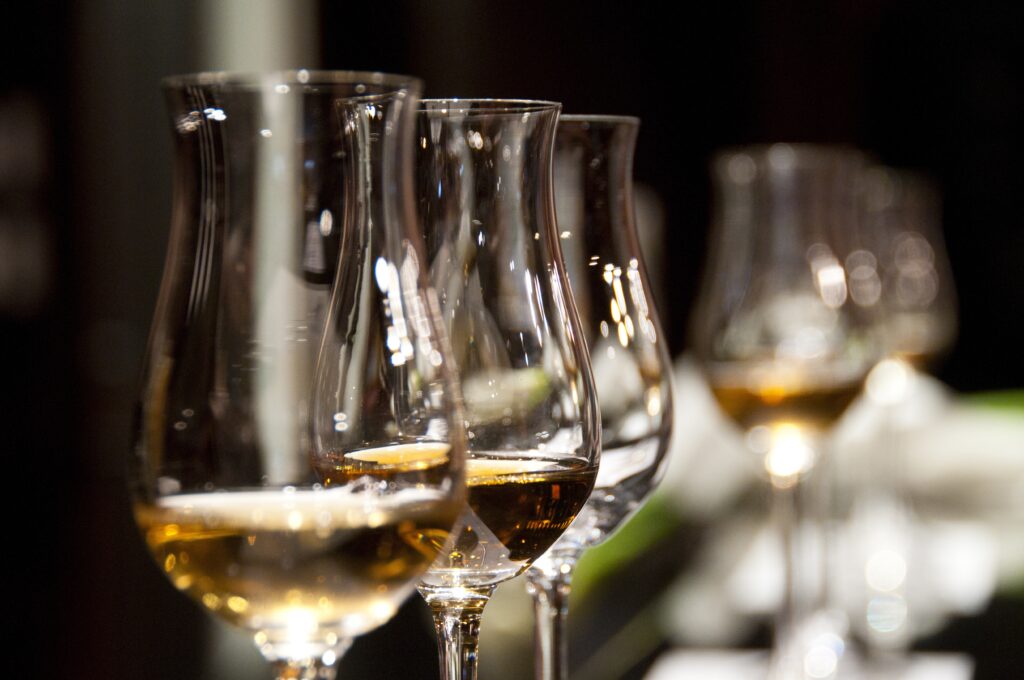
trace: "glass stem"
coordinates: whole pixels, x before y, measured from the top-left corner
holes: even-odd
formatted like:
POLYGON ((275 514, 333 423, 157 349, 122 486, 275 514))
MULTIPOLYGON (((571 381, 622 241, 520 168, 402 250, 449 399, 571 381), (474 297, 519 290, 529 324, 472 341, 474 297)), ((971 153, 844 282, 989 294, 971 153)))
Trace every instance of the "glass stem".
POLYGON ((493 586, 484 588, 420 589, 431 609, 437 634, 441 680, 476 680, 478 665, 479 631, 483 610, 493 591, 493 586))
POLYGON ((327 666, 317 661, 298 661, 279 660, 271 664, 276 680, 334 680, 337 668, 333 666, 327 666))
POLYGON ((824 525, 818 502, 818 485, 825 477, 823 470, 815 469, 812 473, 798 479, 772 480, 773 511, 784 558, 784 585, 782 601, 776 616, 772 679, 803 678, 803 658, 805 651, 804 628, 824 605, 825 594, 824 525))
POLYGON ((535 679, 540 680, 565 680, 569 677, 568 668, 568 638, 566 629, 571 582, 576 562, 575 556, 558 556, 549 558, 545 556, 527 571, 527 592, 533 597, 535 616, 535 679))

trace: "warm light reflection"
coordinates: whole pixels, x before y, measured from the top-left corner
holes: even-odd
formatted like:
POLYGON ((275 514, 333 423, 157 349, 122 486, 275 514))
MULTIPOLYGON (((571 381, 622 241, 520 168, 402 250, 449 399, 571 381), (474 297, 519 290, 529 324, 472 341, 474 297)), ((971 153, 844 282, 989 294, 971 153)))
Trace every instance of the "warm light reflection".
MULTIPOLYGON (((409 333, 409 327, 402 299, 399 269, 382 257, 377 259, 374 268, 374 276, 379 289, 385 294, 383 314, 390 321, 385 332, 385 341, 387 348, 391 353, 391 364, 400 367, 413 358, 414 348, 409 333)), ((416 277, 417 271, 415 263, 407 259, 403 266, 402 276, 408 288, 408 279, 416 277)), ((421 310, 409 309, 412 324, 416 324, 421 336, 423 335, 422 328, 421 310)), ((419 303, 415 296, 412 302, 419 303)))
POLYGON ((653 385, 646 390, 645 394, 646 410, 649 416, 656 417, 660 415, 662 411, 661 389, 658 385, 653 385))
POLYGON ((333 230, 333 215, 330 210, 324 209, 321 213, 319 221, 319 230, 322 236, 326 237, 330 236, 333 230))
POLYGON ((878 363, 868 374, 865 385, 865 391, 870 399, 880 405, 892 405, 900 403, 907 398, 912 376, 912 368, 900 359, 887 359, 878 363))
MULTIPOLYGON (((636 336, 636 323, 628 311, 629 307, 626 302, 625 288, 622 281, 624 273, 622 268, 611 263, 606 263, 602 273, 602 278, 611 288, 609 299, 609 313, 611 321, 616 326, 615 335, 622 347, 628 347, 636 336)), ((640 316, 638 322, 643 333, 649 338, 654 338, 653 325, 646 316, 646 300, 639 285, 638 261, 634 258, 630 263, 630 268, 625 272, 630 288, 631 297, 636 304, 638 296, 643 302, 640 316)), ((611 328, 607 321, 601 320, 600 325, 600 332, 603 337, 609 337, 611 328)))
POLYGON ((775 485, 787 489, 798 481, 799 475, 809 470, 814 463, 814 450, 804 432, 796 424, 783 422, 771 425, 771 442, 765 460, 765 467, 775 485))
POLYGON ((228 608, 234 612, 241 614, 247 611, 249 607, 249 603, 245 598, 238 596, 230 596, 227 601, 228 608))
POLYGON ((809 247, 807 253, 807 259, 810 265, 818 293, 825 305, 833 309, 840 307, 845 303, 847 296, 846 272, 842 265, 828 246, 821 243, 816 243, 809 247))
POLYGON ((305 608, 297 607, 286 610, 283 617, 285 624, 286 634, 286 639, 298 642, 304 642, 312 638, 315 634, 318 627, 318 623, 313 613, 305 608))

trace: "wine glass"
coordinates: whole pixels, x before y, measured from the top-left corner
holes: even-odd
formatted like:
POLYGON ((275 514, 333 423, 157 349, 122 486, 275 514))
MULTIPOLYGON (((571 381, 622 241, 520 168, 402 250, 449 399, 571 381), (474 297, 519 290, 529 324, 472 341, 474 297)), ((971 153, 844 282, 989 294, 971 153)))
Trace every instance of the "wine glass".
POLYGON ((772 668, 774 678, 832 677, 841 669, 845 622, 827 602, 822 524, 827 476, 821 468, 824 435, 858 393, 878 350, 870 315, 851 301, 845 264, 851 254, 864 249, 859 240, 858 190, 864 158, 850 149, 798 145, 778 144, 720 153, 713 162, 717 212, 698 307, 691 324, 694 349, 716 401, 726 415, 745 432, 746 445, 759 456, 771 485, 786 567, 783 600, 778 614, 772 668))
POLYGON ((449 530, 460 508, 464 430, 442 332, 421 283, 409 266, 416 244, 409 191, 413 112, 421 84, 412 78, 371 73, 298 71, 255 75, 202 74, 165 80, 176 151, 171 241, 146 364, 132 466, 136 518, 150 551, 170 581, 213 614, 248 632, 279 678, 333 678, 335 664, 353 638, 389 620, 436 554, 435 537, 449 530), (398 451, 407 444, 430 462, 429 473, 408 481, 370 463, 351 479, 335 474, 321 448, 329 440, 332 454, 363 460, 385 444, 398 451), (353 364, 374 369, 336 387, 345 389, 346 403, 332 411, 322 392, 331 369, 353 364), (401 375, 381 320, 389 309, 395 325, 405 311, 401 375), (373 271, 398 272, 385 291, 364 283, 355 294, 349 282, 373 271), (341 356, 334 336, 324 334, 325 327, 346 331, 341 356), (398 431, 413 412, 420 431, 398 431), (343 319, 335 312, 358 307, 343 319))
POLYGON ((852 627, 880 675, 895 675, 915 630, 907 580, 913 566, 915 511, 907 490, 907 435, 922 424, 928 416, 919 403, 927 389, 921 375, 951 347, 956 333, 956 295, 940 229, 940 204, 936 188, 920 174, 874 165, 864 173, 864 235, 872 244, 869 255, 859 255, 851 268, 851 295, 856 303, 877 310, 876 319, 887 356, 871 370, 866 385, 867 401, 877 422, 877 442, 842 471, 843 486, 849 507, 843 508, 852 567, 845 580, 852 627))
POLYGON ((619 116, 560 116, 556 135, 554 163, 557 217, 566 265, 591 356, 601 413, 601 463, 594 490, 583 511, 557 542, 527 572, 527 589, 534 598, 536 618, 536 677, 549 680, 568 678, 568 659, 565 629, 573 570, 584 550, 605 540, 641 503, 663 474, 672 420, 671 368, 642 260, 634 219, 631 170, 639 119, 619 116))
POLYGON ((865 298, 857 304, 877 304, 880 308, 877 314, 886 353, 921 371, 933 366, 954 343, 957 327, 956 297, 950 265, 941 234, 941 207, 937 190, 925 177, 910 172, 874 165, 864 173, 864 234, 871 242, 878 285, 869 278, 870 268, 866 270, 865 298))
POLYGON ((482 611, 496 585, 523 572, 559 538, 586 503, 597 473, 600 424, 589 358, 562 261, 552 193, 551 163, 554 132, 560 105, 548 101, 425 99, 418 119, 418 206, 430 258, 431 278, 439 295, 461 380, 467 421, 468 450, 466 463, 467 503, 444 549, 418 587, 433 611, 439 642, 441 675, 448 680, 476 678, 479 627, 482 611))

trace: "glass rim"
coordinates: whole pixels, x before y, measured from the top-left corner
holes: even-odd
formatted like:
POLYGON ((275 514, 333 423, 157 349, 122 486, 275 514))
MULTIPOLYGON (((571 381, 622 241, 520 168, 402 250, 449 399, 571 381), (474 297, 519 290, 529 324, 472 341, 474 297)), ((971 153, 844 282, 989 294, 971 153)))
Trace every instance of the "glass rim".
POLYGON ((617 125, 623 125, 640 126, 641 120, 638 116, 611 114, 561 114, 559 117, 559 122, 583 123, 591 123, 617 125))
POLYGON ((421 98, 416 113, 423 114, 446 114, 450 108, 455 108, 456 113, 473 116, 481 115, 520 114, 529 113, 560 112, 562 107, 560 102, 545 100, 490 98, 421 98), (456 109, 455 105, 467 105, 456 109))
POLYGON ((286 69, 262 71, 206 71, 166 76, 160 80, 163 89, 176 89, 193 86, 205 87, 213 86, 237 90, 254 90, 279 84, 307 87, 342 85, 356 86, 363 85, 384 86, 393 90, 410 89, 422 90, 424 84, 422 80, 414 76, 373 71, 314 69, 286 69))

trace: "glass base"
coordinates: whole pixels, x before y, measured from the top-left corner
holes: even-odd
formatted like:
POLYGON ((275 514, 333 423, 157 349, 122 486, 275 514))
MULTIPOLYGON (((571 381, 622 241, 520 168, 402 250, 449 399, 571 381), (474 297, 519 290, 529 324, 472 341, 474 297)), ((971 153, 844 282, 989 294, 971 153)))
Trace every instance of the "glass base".
POLYGON ((258 649, 274 670, 278 680, 334 680, 336 673, 336 664, 352 644, 350 639, 338 638, 334 633, 327 633, 322 640, 311 640, 289 639, 283 634, 278 634, 273 640, 267 632, 260 631, 253 636, 258 649))

